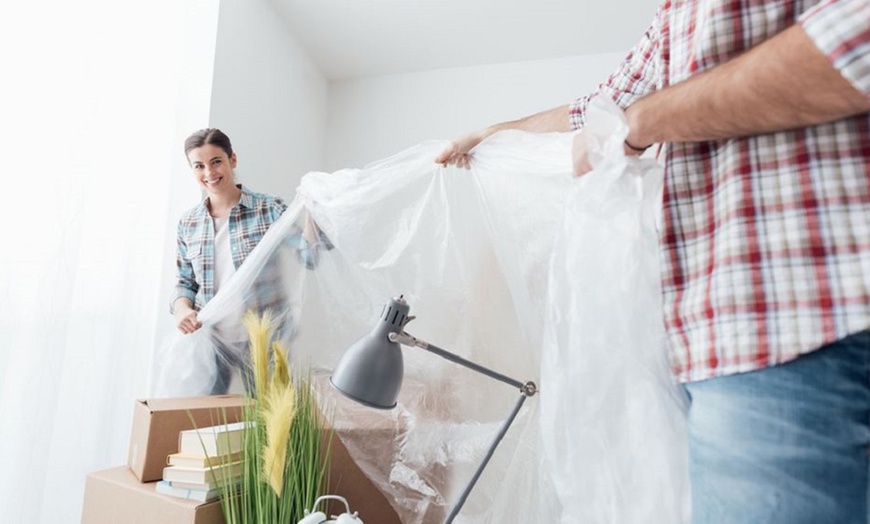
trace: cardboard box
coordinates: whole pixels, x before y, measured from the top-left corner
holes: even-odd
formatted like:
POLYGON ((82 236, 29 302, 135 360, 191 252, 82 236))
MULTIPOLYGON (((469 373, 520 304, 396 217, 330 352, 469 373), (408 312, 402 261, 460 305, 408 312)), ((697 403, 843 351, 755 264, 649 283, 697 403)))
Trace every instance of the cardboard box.
MULTIPOLYGON (((363 472, 350 455, 347 449, 342 443, 338 435, 334 435, 331 443, 329 486, 326 494, 338 495, 344 497, 348 502, 352 511, 357 512, 361 520, 377 524, 401 524, 401 520, 385 496, 363 472)), ((336 502, 330 502, 328 515, 345 513, 344 505, 336 502)))
MULTIPOLYGON (((387 483, 391 468, 395 461, 395 443, 404 429, 397 426, 393 416, 386 411, 363 407, 341 395, 330 385, 328 373, 315 373, 312 385, 322 406, 327 406, 324 417, 332 426, 332 436, 329 475, 329 485, 324 494, 340 495, 347 500, 352 511, 357 512, 363 521, 379 524, 401 524, 401 517, 391 503, 393 497, 401 497, 405 494, 400 487, 392 493, 383 494, 375 482, 369 477, 357 463, 368 464, 367 469, 383 483, 387 483), (371 464, 377 464, 376 471, 372 471, 371 464)), ((344 513, 344 504, 329 502, 327 515, 344 513)), ((434 522, 427 513, 424 522, 434 522)))
POLYGON ((214 396, 137 400, 134 409, 134 417, 127 463, 135 476, 144 483, 161 479, 167 456, 178 451, 179 431, 227 423, 239 422, 242 416, 242 405, 247 401, 243 395, 218 395, 214 396))
MULTIPOLYGON (((204 503, 160 494, 155 492, 156 482, 141 483, 133 474, 129 467, 121 466, 88 474, 86 483, 81 524, 225 524, 219 500, 204 503)), ((364 521, 380 524, 401 524, 399 517, 384 497, 356 465, 340 442, 334 442, 331 466, 331 483, 329 493, 344 496, 364 521)), ((328 509, 330 515, 344 513, 344 506, 329 504, 328 509)))
MULTIPOLYGON (((155 496, 195 507, 196 502, 154 493, 155 481, 161 479, 167 455, 177 452, 179 431, 193 428, 190 415, 195 419, 197 428, 222 423, 225 411, 228 424, 241 420, 242 406, 246 401, 245 397, 234 395, 141 400, 136 401, 128 462, 128 476, 150 484, 141 484, 140 490, 155 496)), ((363 520, 380 524, 401 524, 401 520, 386 498, 357 465, 337 434, 333 437, 330 470, 330 484, 324 494, 343 495, 363 520)), ((104 490, 90 493, 92 484, 102 486, 107 483, 106 476, 116 479, 115 485, 124 477, 113 469, 89 474, 85 500, 86 508, 100 507, 102 498, 117 496, 104 490)), ((349 430, 359 437, 381 439, 384 428, 364 424, 349 430)), ((124 509, 112 501, 105 502, 105 515, 119 515, 113 520, 93 520, 93 522, 109 522, 126 523, 124 509)), ((330 505, 329 510, 337 515, 345 510, 342 505, 330 505)), ((164 505, 161 501, 152 499, 141 504, 164 505)), ((165 522, 156 518, 148 522, 165 522)), ((391 432, 395 429, 391 427, 385 431, 391 432)), ((344 427, 336 433, 347 431, 344 427)))
POLYGON ((126 465, 92 473, 87 476, 81 524, 225 524, 219 501, 203 503, 155 493, 156 482, 141 483, 126 465))

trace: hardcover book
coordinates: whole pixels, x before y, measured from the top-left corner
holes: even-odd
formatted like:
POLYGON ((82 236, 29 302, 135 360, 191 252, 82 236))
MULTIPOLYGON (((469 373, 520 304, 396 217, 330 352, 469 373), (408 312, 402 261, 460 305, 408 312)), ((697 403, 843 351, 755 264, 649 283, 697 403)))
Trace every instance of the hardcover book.
POLYGON ((208 482, 202 483, 175 481, 166 481, 173 487, 182 489, 201 490, 220 490, 229 484, 233 484, 237 487, 240 485, 241 477, 228 481, 208 482))
POLYGON ((162 480, 157 482, 155 489, 157 493, 196 501, 205 502, 219 498, 220 494, 220 489, 196 489, 184 488, 171 485, 168 481, 162 480))
POLYGON ((185 468, 177 466, 169 466, 164 469, 163 476, 163 480, 178 482, 183 482, 203 484, 208 483, 222 484, 231 481, 237 480, 242 474, 242 461, 239 461, 210 468, 185 468))
POLYGON ((177 466, 187 468, 205 468, 217 466, 241 460, 241 451, 227 455, 207 456, 202 454, 192 455, 178 453, 167 455, 167 465, 172 466, 177 466))
POLYGON ((250 423, 239 422, 231 424, 213 426, 182 431, 179 434, 179 440, 178 453, 183 455, 214 456, 234 454, 241 451, 244 432, 246 427, 250 423))

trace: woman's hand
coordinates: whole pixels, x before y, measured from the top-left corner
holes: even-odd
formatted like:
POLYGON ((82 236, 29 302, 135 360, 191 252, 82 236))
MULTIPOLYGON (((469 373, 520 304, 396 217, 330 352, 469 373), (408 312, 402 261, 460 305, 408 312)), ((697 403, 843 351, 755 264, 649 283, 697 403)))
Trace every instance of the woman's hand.
POLYGON ((202 327, 202 325, 197 318, 198 312, 192 308, 187 299, 179 299, 175 305, 174 315, 177 327, 183 334, 190 334, 202 327))

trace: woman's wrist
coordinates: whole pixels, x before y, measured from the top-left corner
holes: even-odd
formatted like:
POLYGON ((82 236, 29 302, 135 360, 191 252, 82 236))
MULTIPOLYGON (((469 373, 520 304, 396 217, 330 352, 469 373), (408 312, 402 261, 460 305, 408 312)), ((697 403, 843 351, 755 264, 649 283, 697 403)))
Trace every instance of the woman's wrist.
POLYGON ((173 304, 173 308, 174 312, 179 313, 177 312, 183 311, 192 310, 193 306, 190 300, 186 297, 180 297, 175 300, 173 304))

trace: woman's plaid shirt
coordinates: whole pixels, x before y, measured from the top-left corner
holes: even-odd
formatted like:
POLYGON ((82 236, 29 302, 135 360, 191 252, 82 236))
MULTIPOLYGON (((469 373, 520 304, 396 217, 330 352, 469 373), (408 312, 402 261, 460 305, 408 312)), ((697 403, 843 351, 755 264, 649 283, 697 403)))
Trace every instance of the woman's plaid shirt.
MULTIPOLYGON (((178 222, 177 273, 176 295, 173 302, 182 296, 190 299, 196 310, 200 309, 214 297, 214 229, 213 220, 209 214, 206 200, 185 213, 178 222)), ((253 192, 240 185, 242 192, 240 202, 230 211, 229 220, 230 247, 235 268, 238 268, 260 241, 271 225, 280 217, 287 207, 280 198, 253 192)))
MULTIPOLYGON (((684 382, 758 369, 787 361, 870 325, 870 117, 866 114, 818 126, 751 137, 711 142, 666 144, 662 150, 665 167, 661 253, 664 316, 675 372, 684 382)), ((582 128, 587 101, 600 92, 609 95, 624 109, 640 97, 721 64, 795 24, 799 24, 842 75, 864 94, 870 92, 870 3, 865 0, 759 0, 741 3, 724 0, 671 0, 662 4, 651 27, 617 70, 596 92, 571 104, 572 126, 582 128)))

